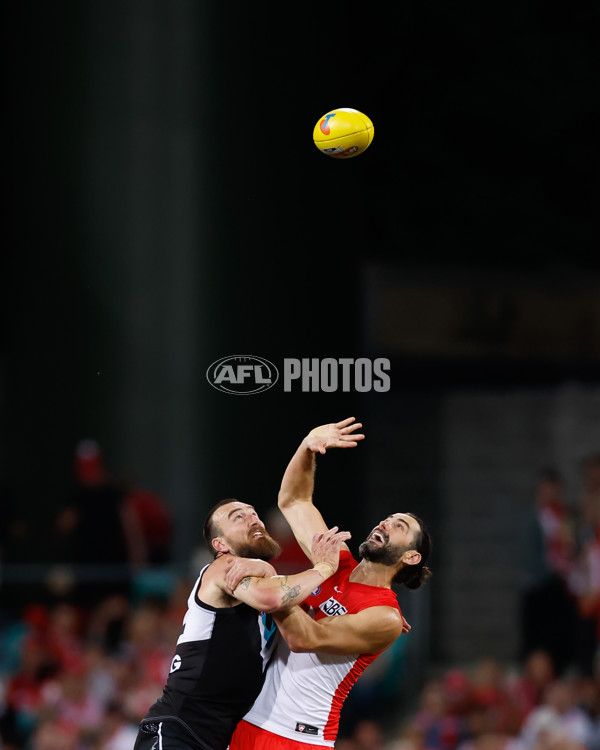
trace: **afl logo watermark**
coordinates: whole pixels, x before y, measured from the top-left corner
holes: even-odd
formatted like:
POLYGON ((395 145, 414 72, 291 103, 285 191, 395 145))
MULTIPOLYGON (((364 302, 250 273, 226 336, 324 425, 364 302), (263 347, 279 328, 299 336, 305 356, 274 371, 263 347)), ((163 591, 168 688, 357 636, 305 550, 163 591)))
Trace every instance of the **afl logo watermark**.
POLYGON ((279 376, 277 368, 269 361, 261 357, 233 355, 221 359, 211 364, 207 370, 206 375, 208 382, 216 389, 225 393, 239 395, 249 395, 263 392, 273 387, 278 380, 279 376))
POLYGON ((170 669, 170 673, 172 673, 178 670, 181 666, 181 658, 180 656, 176 654, 173 659, 171 665, 170 669))

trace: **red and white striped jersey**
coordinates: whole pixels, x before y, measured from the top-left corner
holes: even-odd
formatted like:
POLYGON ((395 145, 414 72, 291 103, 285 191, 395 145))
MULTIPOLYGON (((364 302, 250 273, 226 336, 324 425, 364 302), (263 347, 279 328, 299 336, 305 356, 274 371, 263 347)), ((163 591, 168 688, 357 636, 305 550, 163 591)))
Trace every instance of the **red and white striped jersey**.
MULTIPOLYGON (((323 653, 292 653, 281 637, 275 654, 267 669, 265 683, 253 706, 244 718, 248 722, 281 736, 308 744, 333 747, 338 731, 341 708, 350 690, 366 667, 374 661, 379 654, 332 655, 323 653)), ((400 610, 395 592, 387 588, 352 582, 348 579, 357 564, 350 552, 342 551, 338 571, 308 596, 303 605, 316 620, 325 617, 357 613, 366 608, 374 606, 388 606, 400 610)))

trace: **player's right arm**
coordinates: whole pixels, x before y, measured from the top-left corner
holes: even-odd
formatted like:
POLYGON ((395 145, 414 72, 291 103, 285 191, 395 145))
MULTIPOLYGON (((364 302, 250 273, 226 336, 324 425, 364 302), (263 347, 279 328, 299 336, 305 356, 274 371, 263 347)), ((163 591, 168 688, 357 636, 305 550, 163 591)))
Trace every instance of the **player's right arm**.
POLYGON ((345 448, 356 447, 359 441, 364 439, 364 435, 354 432, 363 425, 355 421, 353 416, 340 422, 323 425, 313 429, 303 440, 290 461, 284 473, 278 496, 278 505, 289 524, 298 542, 307 556, 311 557, 311 545, 314 534, 326 531, 327 526, 320 512, 313 503, 314 477, 316 466, 316 453, 325 454, 328 448, 345 448))
POLYGON ((277 613, 275 617, 278 628, 291 650, 295 652, 318 652, 341 655, 358 654, 373 654, 378 653, 389 647, 403 632, 407 632, 411 628, 404 620, 399 610, 388 606, 372 606, 357 613, 322 618, 314 621, 301 607, 295 607, 288 611, 277 613))

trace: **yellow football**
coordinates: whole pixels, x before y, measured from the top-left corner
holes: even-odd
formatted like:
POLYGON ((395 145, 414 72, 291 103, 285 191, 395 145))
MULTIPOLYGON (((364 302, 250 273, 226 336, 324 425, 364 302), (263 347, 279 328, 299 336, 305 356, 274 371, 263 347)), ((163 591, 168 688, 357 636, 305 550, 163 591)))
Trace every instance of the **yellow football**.
POLYGON ((330 111, 318 120, 313 131, 313 141, 320 151, 330 157, 343 159, 352 158, 364 152, 372 142, 374 134, 373 122, 363 113, 353 108, 337 108, 330 111))

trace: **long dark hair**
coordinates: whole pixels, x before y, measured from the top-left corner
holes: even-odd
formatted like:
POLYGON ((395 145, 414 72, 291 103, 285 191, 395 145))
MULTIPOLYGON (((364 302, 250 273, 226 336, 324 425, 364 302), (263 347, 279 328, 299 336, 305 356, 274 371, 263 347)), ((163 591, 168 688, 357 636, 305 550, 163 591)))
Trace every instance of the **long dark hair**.
POLYGON ((429 557, 431 550, 431 536, 425 524, 419 517, 412 513, 407 513, 419 523, 420 531, 416 533, 414 541, 414 549, 421 554, 421 559, 419 563, 414 565, 406 565, 398 571, 392 580, 392 583, 402 584, 410 589, 417 589, 431 577, 432 571, 425 564, 429 557))

